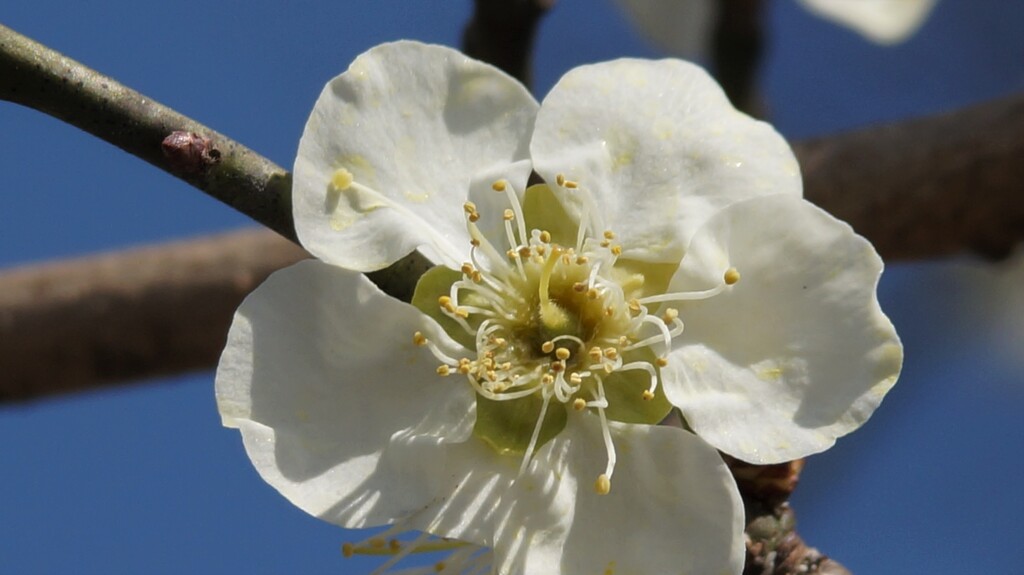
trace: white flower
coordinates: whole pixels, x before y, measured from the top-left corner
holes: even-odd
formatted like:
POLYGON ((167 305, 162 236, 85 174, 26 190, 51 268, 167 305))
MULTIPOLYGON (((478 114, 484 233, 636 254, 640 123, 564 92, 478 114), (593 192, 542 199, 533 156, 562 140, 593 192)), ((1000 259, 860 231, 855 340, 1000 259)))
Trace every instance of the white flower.
MULTIPOLYGON (((675 54, 686 55, 701 55, 710 42, 709 35, 713 26, 718 7, 718 0, 617 0, 636 25, 659 46, 675 54)), ((822 17, 850 28, 878 44, 894 44, 904 41, 920 27, 937 0, 797 0, 808 10, 822 17)))
MULTIPOLYGON (((622 60, 574 69, 538 105, 521 85, 496 69, 443 47, 401 42, 372 48, 326 86, 306 126, 295 167, 293 197, 297 234, 318 259, 275 273, 237 312, 217 374, 217 399, 225 425, 240 428, 247 451, 264 479, 310 514, 347 527, 393 524, 492 548, 495 572, 541 574, 641 573, 740 573, 743 565, 743 509, 736 487, 716 448, 749 462, 775 463, 821 451, 865 421, 897 378, 902 352, 894 330, 877 305, 874 288, 882 265, 871 246, 848 227, 802 199, 798 167, 788 146, 771 127, 736 112, 706 72, 686 62, 622 60), (383 268, 416 248, 440 265, 421 278, 412 306, 385 295, 360 273, 383 268), (677 406, 694 432, 653 425, 677 406), (532 172, 545 183, 527 187, 532 172)), ((349 549, 374 551, 372 542, 349 549)))
POLYGON ((873 41, 882 44, 895 44, 903 41, 916 32, 922 24, 937 0, 799 0, 808 10, 830 20, 847 26, 873 41))

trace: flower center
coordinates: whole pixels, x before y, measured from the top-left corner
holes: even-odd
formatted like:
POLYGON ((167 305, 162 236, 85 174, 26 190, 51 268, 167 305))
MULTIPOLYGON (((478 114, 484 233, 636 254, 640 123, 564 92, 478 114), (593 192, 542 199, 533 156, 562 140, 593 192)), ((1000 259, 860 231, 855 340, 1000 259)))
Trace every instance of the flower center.
POLYGON ((668 307, 655 314, 650 310, 664 302, 711 297, 739 280, 738 273, 730 267, 721 284, 704 292, 651 295, 645 272, 664 271, 664 265, 620 261, 623 251, 613 230, 596 231, 588 216, 593 213, 589 198, 578 184, 559 175, 555 184, 562 192, 580 194, 583 212, 578 220, 570 217, 546 184, 528 188, 522 202, 506 180, 493 183, 493 190, 506 196, 509 204, 502 216, 506 249, 500 249, 477 227, 482 215, 471 201, 463 206, 472 246, 470 260, 457 272, 439 266, 420 279, 413 304, 439 321, 449 334, 475 353, 466 357, 450 357, 420 333, 415 334, 414 343, 428 346, 440 362, 438 375, 462 375, 478 394, 476 435, 502 453, 521 453, 524 471, 535 449, 558 434, 567 422, 566 408, 595 411, 600 419, 608 457, 606 468, 596 481, 596 491, 607 494, 616 460, 608 420, 656 425, 672 409, 660 388, 660 368, 666 366, 673 341, 685 329, 676 308, 668 307), (535 221, 550 224, 550 229, 527 226, 535 221), (553 401, 565 408, 552 409, 553 401))

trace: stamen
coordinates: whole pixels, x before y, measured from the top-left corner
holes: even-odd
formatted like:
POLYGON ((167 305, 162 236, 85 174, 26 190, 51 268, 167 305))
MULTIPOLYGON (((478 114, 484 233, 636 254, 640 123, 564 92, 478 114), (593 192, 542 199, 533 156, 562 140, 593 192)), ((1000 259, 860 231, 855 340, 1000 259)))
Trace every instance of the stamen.
POLYGON ((650 378, 650 385, 648 389, 652 394, 656 389, 658 384, 657 373, 653 366, 649 362, 632 362, 619 367, 618 371, 641 370, 649 372, 650 378))
POLYGON ((331 177, 331 184, 334 189, 340 191, 346 190, 352 185, 354 178, 351 172, 344 168, 338 168, 331 177))
POLYGON ((543 400, 540 412, 532 433, 531 438, 523 458, 519 472, 520 477, 524 474, 533 455, 546 414, 550 401, 551 395, 547 393, 543 393, 543 400))
POLYGON ((735 267, 730 267, 725 273, 723 279, 726 285, 733 285, 737 283, 740 279, 740 274, 735 267))
MULTIPOLYGON (((616 454, 604 408, 598 407, 598 412, 608 459, 605 472, 599 476, 595 484, 595 488, 598 494, 605 495, 610 492, 610 481, 612 477, 616 460, 616 454)), ((600 378, 597 378, 597 385, 598 399, 606 401, 604 391, 603 384, 600 378)))

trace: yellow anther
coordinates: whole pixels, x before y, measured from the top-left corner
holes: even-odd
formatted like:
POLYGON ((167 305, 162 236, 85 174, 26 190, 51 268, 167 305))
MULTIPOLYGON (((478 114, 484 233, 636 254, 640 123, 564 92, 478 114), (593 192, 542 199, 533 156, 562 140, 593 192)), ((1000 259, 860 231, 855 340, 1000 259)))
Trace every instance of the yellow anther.
POLYGON ((557 174, 556 177, 556 183, 559 187, 564 185, 566 180, 564 175, 562 174, 557 174))
POLYGON ((523 246, 518 249, 518 253, 520 257, 524 258, 528 258, 531 254, 531 250, 528 246, 523 246))
POLYGON ((578 183, 574 181, 569 180, 565 180, 564 183, 564 187, 568 189, 574 189, 578 188, 578 183))
POLYGON ((544 256, 547 250, 545 245, 539 245, 535 247, 536 254, 539 256, 544 256))
POLYGON ((573 408, 577 411, 582 411, 586 406, 586 401, 581 398, 576 398, 573 402, 573 408))
POLYGON ((569 378, 571 383, 575 385, 578 385, 582 383, 582 376, 578 373, 572 373, 569 378))
POLYGON ((504 220, 509 221, 513 220, 515 216, 513 210, 508 208, 506 208, 503 213, 503 218, 504 220))
POLYGON ((413 334, 413 340, 414 344, 418 346, 424 346, 427 342, 427 338, 420 332, 418 331, 413 334))
POLYGON ((605 316, 610 317, 614 315, 614 308, 610 306, 604 309, 604 312, 605 316))
POLYGON ((587 290, 587 286, 585 283, 581 282, 577 282, 573 284, 573 290, 579 293, 583 293, 587 290))
POLYGON ((603 356, 611 360, 615 360, 618 356, 618 350, 613 347, 608 347, 603 350, 603 356))
POLYGON ((562 253, 561 260, 563 264, 568 266, 572 262, 572 258, 568 252, 563 254, 562 253))
POLYGON ((595 300, 599 298, 600 294, 600 292, 595 288, 590 288, 587 292, 587 298, 591 300, 595 300))
POLYGON ((454 312, 455 315, 464 319, 467 319, 470 315, 468 311, 463 308, 457 308, 454 312))
POLYGON ((615 238, 615 236, 614 232, 610 230, 607 230, 603 232, 603 237, 606 239, 611 240, 615 238))
POLYGON ((577 255, 576 262, 577 264, 582 265, 587 264, 589 260, 586 256, 582 255, 578 256, 577 255))
POLYGON ((629 338, 625 336, 620 336, 618 340, 618 343, 620 347, 624 347, 628 345, 630 342, 629 338))
POLYGON ((468 214, 472 214, 477 212, 477 208, 474 202, 468 201, 464 203, 464 211, 468 214))
POLYGON ((635 313, 639 313, 641 310, 641 305, 638 300, 634 298, 634 299, 629 300, 628 305, 629 309, 635 313))
POLYGON ((564 347, 560 347, 555 350, 555 355, 557 359, 562 360, 567 360, 571 354, 570 350, 564 347))
POLYGON ((654 393, 649 390, 644 390, 642 394, 642 398, 644 401, 648 401, 652 400, 655 396, 654 393))
POLYGON ((470 244, 475 247, 479 247, 481 245, 480 240, 474 238, 470 240, 470 244))
POLYGON ((548 374, 544 374, 541 378, 541 380, 542 384, 549 385, 553 383, 555 379, 552 375, 548 374))
POLYGON ((615 369, 614 365, 611 363, 606 363, 603 365, 603 369, 607 374, 611 374, 615 369))
POLYGON ((492 189, 497 192, 504 192, 506 189, 506 180, 497 180, 492 185, 492 189))
POLYGON ((517 252, 512 249, 510 249, 506 251, 506 253, 507 257, 511 260, 515 260, 519 257, 517 252))
POLYGON ((677 309, 673 308, 667 308, 663 314, 662 318, 665 323, 671 323, 675 321, 678 317, 679 313, 677 309))
POLYGON ((479 270, 474 270, 471 275, 471 278, 474 283, 481 283, 482 281, 482 274, 479 270))
POLYGON ((472 264, 467 262, 463 263, 460 269, 463 274, 469 275, 473 273, 474 268, 472 264))
POLYGON ((344 543, 342 546, 342 553, 345 558, 351 558, 354 553, 354 546, 350 543, 344 543))
POLYGON ((606 248, 608 248, 611 244, 611 242, 609 240, 605 239, 600 242, 600 246, 606 248))
POLYGON ((596 346, 589 349, 588 354, 591 359, 596 362, 600 361, 602 358, 602 350, 596 346))
POLYGON ((468 375, 472 370, 470 365, 468 364, 460 364, 458 368, 458 372, 463 375, 468 375))
POLYGON ((542 230, 539 234, 539 238, 541 242, 546 243, 550 243, 551 241, 551 233, 546 230, 542 230))
POLYGON ((447 365, 441 365, 436 368, 436 373, 441 376, 447 376, 451 374, 451 368, 447 365))
POLYGON ((723 278, 726 285, 733 285, 737 283, 740 279, 740 274, 735 267, 730 267, 725 273, 723 278))
POLYGON ((655 360, 655 364, 659 367, 665 367, 667 366, 669 362, 667 358, 663 357, 660 357, 655 360))
POLYGON ((611 485, 609 477, 605 474, 602 473, 597 479, 595 483, 595 491, 600 495, 605 495, 609 493, 611 485))
POLYGON ((335 190, 342 191, 348 189, 354 181, 354 178, 351 172, 344 168, 338 168, 333 174, 331 180, 331 185, 335 190))
POLYGON ((611 247, 611 253, 616 256, 617 256, 621 255, 623 250, 622 249, 621 245, 615 245, 611 247))
POLYGON ((542 352, 546 354, 551 353, 554 349, 554 343, 550 341, 546 341, 542 343, 541 348, 542 352))

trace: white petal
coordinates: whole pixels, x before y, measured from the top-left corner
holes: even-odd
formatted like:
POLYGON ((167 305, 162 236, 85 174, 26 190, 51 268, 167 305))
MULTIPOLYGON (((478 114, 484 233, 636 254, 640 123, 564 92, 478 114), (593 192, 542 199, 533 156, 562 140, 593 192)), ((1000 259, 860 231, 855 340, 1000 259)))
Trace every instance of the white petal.
POLYGON ((462 443, 442 445, 437 455, 444 463, 441 472, 428 478, 439 485, 436 498, 431 506, 415 516, 410 523, 417 528, 441 536, 454 538, 495 548, 497 554, 504 554, 512 547, 523 544, 521 533, 564 532, 567 521, 571 520, 573 503, 568 483, 563 485, 557 478, 564 466, 556 457, 538 452, 530 471, 522 476, 518 476, 521 459, 515 455, 499 455, 496 451, 474 436, 462 443))
POLYGON ((844 223, 802 199, 778 196, 751 199, 723 210, 699 231, 668 291, 673 292, 702 290, 721 284, 724 271, 734 265, 742 278, 720 295, 677 306, 686 327, 662 372, 668 399, 679 406, 692 428, 716 448, 751 463, 777 463, 822 451, 866 421, 899 376, 903 349, 892 325, 880 309, 875 289, 883 264, 871 245, 844 223))
POLYGON ((648 61, 624 59, 576 68, 564 76, 542 103, 531 147, 535 170, 551 184, 559 172, 593 194, 604 220, 600 224, 619 233, 626 257, 648 261, 671 262, 681 258, 690 237, 711 214, 731 202, 760 195, 784 193, 799 196, 802 192, 798 165, 788 145, 770 125, 754 120, 734 109, 713 79, 699 66, 677 60, 648 61))
POLYGON ((426 348, 413 345, 412 335, 418 330, 449 349, 459 349, 434 322, 410 306, 384 295, 362 275, 308 260, 274 274, 244 301, 236 314, 216 375, 216 398, 225 425, 240 428, 249 457, 264 479, 300 508, 349 528, 388 523, 409 515, 433 497, 433 485, 419 479, 441 463, 429 457, 429 447, 448 441, 461 441, 470 435, 475 416, 473 393, 463 381, 441 379, 435 372, 437 361, 426 348), (426 446, 419 457, 409 457, 410 450, 401 448, 414 441, 426 446))
POLYGON ((497 69, 447 48, 405 41, 378 46, 357 58, 346 72, 331 81, 318 99, 301 139, 294 170, 293 209, 299 239, 308 250, 323 261, 366 272, 384 267, 420 246, 436 260, 457 267, 469 252, 462 208, 469 192, 470 182, 483 171, 493 171, 512 162, 529 158, 527 146, 538 104, 521 84, 497 69), (333 175, 342 167, 354 176, 354 184, 341 192, 331 185, 333 175))
POLYGON ((915 32, 921 25, 934 5, 936 0, 799 0, 807 9, 823 17, 852 28, 874 42, 885 44, 894 44, 904 40, 915 32))
POLYGON ((435 534, 493 547, 497 572, 539 575, 582 575, 607 572, 658 575, 671 572, 704 573, 739 573, 743 564, 743 506, 730 472, 715 450, 692 434, 678 429, 610 423, 619 459, 610 495, 600 496, 594 490, 594 482, 605 466, 606 454, 598 418, 592 414, 572 414, 565 430, 538 450, 523 476, 518 476, 519 458, 499 455, 474 437, 463 443, 442 445, 446 483, 438 491, 439 499, 410 522, 417 527, 435 534))
POLYGON ((656 44, 671 54, 681 56, 698 57, 703 55, 710 44, 710 37, 717 11, 717 4, 712 0, 617 0, 639 30, 656 44))
MULTIPOLYGON (((546 575, 587 575, 597 573, 628 573, 642 575, 659 575, 667 573, 740 573, 743 566, 743 505, 731 474, 716 451, 694 435, 676 428, 610 423, 618 460, 608 495, 597 495, 594 480, 605 470, 606 454, 598 418, 593 413, 571 414, 570 424, 558 439, 569 444, 565 451, 567 463, 561 482, 569 481, 576 492, 575 508, 568 533, 554 537, 533 537, 521 552, 526 573, 546 575)), ((547 451, 558 452, 559 446, 553 441, 547 451)))

